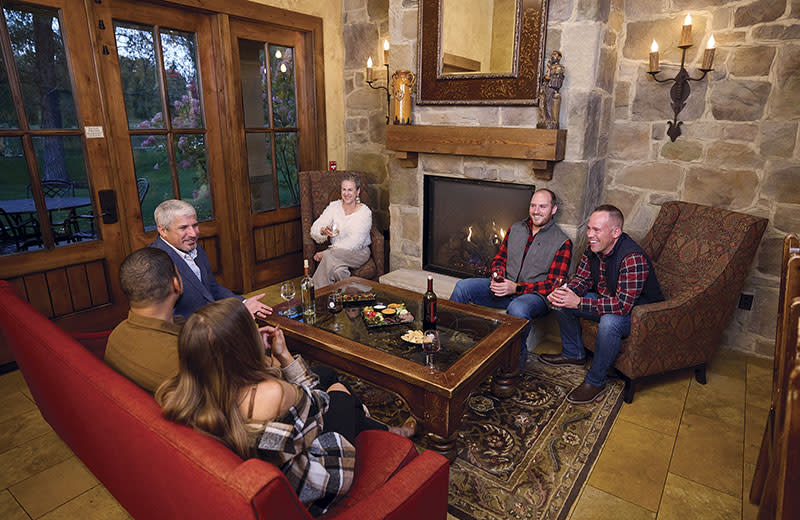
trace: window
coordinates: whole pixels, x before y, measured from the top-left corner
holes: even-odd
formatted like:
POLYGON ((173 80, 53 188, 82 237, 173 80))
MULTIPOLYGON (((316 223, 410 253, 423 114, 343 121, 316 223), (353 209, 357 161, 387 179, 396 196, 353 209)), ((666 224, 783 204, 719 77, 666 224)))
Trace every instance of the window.
POLYGON ((251 204, 251 212, 256 213, 299 205, 298 166, 298 132, 294 48, 250 40, 239 39, 239 49, 242 92, 251 204))
POLYGON ((91 212, 91 199, 80 122, 72 87, 68 53, 65 47, 58 9, 18 4, 5 4, 0 17, 0 168, 0 255, 57 246, 85 239, 96 238, 91 216, 85 224, 77 216, 82 212, 91 212), (81 225, 89 231, 81 232, 81 225))
POLYGON ((124 98, 144 228, 148 230, 155 227, 153 212, 156 206, 164 200, 176 197, 194 205, 199 222, 213 219, 213 206, 207 167, 206 132, 200 85, 201 77, 198 64, 196 39, 193 33, 161 27, 116 21, 114 26, 124 98))

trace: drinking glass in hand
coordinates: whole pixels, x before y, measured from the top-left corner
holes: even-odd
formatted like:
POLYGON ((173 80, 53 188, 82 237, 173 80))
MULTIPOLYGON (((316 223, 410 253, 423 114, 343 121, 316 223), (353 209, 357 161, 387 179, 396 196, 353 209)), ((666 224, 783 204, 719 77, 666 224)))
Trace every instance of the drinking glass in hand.
POLYGON ((339 228, 336 222, 334 220, 330 225, 331 236, 334 237, 338 235, 339 233, 339 228))
POLYGON ((441 346, 439 335, 437 330, 425 330, 423 334, 422 348, 426 355, 426 362, 429 369, 430 373, 435 373, 435 368, 433 362, 433 355, 440 350, 441 346))
POLYGON ((343 307, 339 293, 335 292, 328 295, 327 306, 328 304, 328 309, 334 316, 334 320, 332 330, 337 331, 341 330, 342 326, 339 322, 338 317, 339 313, 343 310, 343 307))

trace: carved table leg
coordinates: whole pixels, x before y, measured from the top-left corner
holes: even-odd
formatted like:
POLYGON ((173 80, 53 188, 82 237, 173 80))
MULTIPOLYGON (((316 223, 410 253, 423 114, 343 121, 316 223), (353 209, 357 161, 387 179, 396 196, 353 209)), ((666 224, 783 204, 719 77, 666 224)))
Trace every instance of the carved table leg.
POLYGON ((506 398, 511 396, 514 394, 514 390, 519 374, 517 370, 511 371, 513 372, 500 371, 492 378, 491 389, 492 393, 497 397, 506 398))
POLYGON ((510 349, 503 364, 497 371, 492 379, 491 387, 492 393, 498 397, 505 398, 513 395, 516 384, 520 374, 518 365, 519 361, 521 343, 518 338, 510 349))
POLYGON ((429 448, 443 455, 451 462, 456 458, 457 454, 456 445, 457 433, 454 434, 447 438, 442 437, 433 433, 427 433, 429 448))

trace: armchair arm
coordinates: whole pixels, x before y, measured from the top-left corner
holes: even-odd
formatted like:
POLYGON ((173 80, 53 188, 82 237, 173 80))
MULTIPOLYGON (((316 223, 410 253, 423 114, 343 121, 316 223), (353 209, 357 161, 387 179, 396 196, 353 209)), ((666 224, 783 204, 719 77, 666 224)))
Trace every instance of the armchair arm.
POLYGON ((384 274, 385 274, 385 264, 384 260, 385 252, 385 241, 383 235, 373 223, 370 233, 371 243, 370 247, 372 259, 374 260, 376 267, 376 279, 384 274))
POLYGON ((356 504, 343 511, 336 510, 324 516, 325 519, 347 520, 382 519, 386 520, 418 518, 445 520, 447 516, 447 511, 449 476, 449 462, 442 456, 427 449, 411 461, 382 486, 356 504))
POLYGON ((289 484, 282 472, 273 465, 260 459, 252 458, 244 461, 228 475, 227 480, 253 507, 256 518, 277 518, 288 520, 312 520, 311 516, 299 501, 293 489, 289 484))
POLYGON ((721 301, 712 284, 708 287, 681 292, 664 301, 634 307, 631 316, 631 331, 626 341, 630 348, 626 349, 624 363, 627 367, 623 371, 627 376, 633 378, 707 363, 716 349, 730 313, 732 309, 720 308, 721 301))

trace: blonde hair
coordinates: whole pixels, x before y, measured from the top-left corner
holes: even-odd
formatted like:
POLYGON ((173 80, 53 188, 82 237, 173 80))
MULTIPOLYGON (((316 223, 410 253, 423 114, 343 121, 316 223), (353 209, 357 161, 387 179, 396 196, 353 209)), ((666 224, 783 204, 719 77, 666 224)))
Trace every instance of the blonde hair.
POLYGON ((267 367, 263 344, 253 320, 240 300, 230 298, 204 306, 189 317, 180 334, 178 342, 179 364, 178 374, 165 382, 156 390, 155 397, 167 419, 193 427, 221 441, 244 459, 254 456, 256 431, 248 425, 239 407, 239 400, 244 389, 273 377, 280 377, 280 370, 267 367))

